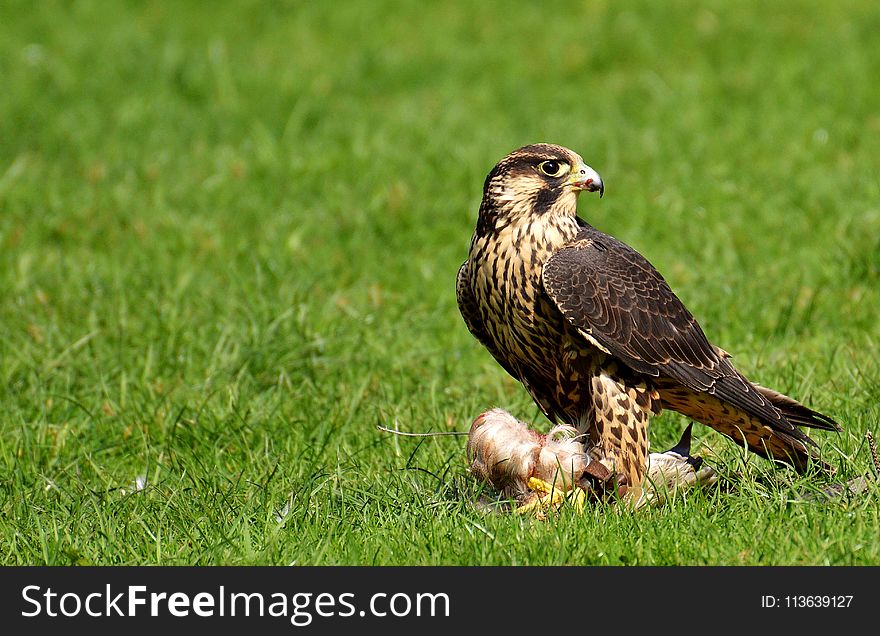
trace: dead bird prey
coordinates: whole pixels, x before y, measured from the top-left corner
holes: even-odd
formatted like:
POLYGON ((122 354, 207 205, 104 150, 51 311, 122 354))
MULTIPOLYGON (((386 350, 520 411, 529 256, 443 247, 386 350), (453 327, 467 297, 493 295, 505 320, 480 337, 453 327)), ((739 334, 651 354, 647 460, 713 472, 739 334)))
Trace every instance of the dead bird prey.
POLYGON ((602 178, 573 151, 551 144, 534 144, 516 150, 500 161, 487 176, 469 255, 457 274, 457 300, 467 327, 508 373, 521 382, 550 421, 570 426, 584 437, 588 459, 602 463, 626 497, 640 499, 648 463, 648 421, 664 408, 678 411, 723 433, 764 457, 781 460, 804 472, 812 461, 830 470, 817 456, 815 442, 797 427, 841 430, 835 421, 782 394, 750 382, 733 366, 727 353, 709 342, 696 321, 654 267, 634 249, 577 218, 577 195, 582 191, 605 193, 602 178))
MULTIPOLYGON (((567 500, 580 511, 588 500, 593 501, 605 494, 594 487, 595 481, 605 482, 611 475, 601 462, 590 460, 574 428, 559 424, 546 435, 536 432, 504 410, 495 408, 480 414, 473 423, 468 435, 467 451, 470 473, 517 503, 517 513, 533 513, 542 518, 546 510, 557 507, 567 500)), ((689 424, 677 446, 663 453, 649 453, 642 497, 632 502, 637 506, 664 501, 669 494, 695 486, 714 483, 717 477, 713 469, 702 465, 702 459, 690 456, 691 426, 689 424)))

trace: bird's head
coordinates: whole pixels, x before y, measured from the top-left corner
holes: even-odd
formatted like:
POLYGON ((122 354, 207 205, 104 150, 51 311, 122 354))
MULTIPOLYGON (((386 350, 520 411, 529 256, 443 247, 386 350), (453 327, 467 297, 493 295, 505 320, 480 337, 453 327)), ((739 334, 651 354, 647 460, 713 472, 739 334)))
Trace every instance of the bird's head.
POLYGON ((582 191, 599 192, 600 198, 604 193, 604 185, 598 173, 586 164, 578 154, 562 146, 541 143, 525 146, 514 151, 501 160, 486 177, 480 211, 481 221, 504 225, 522 219, 548 215, 572 217, 576 215, 577 195, 582 191))

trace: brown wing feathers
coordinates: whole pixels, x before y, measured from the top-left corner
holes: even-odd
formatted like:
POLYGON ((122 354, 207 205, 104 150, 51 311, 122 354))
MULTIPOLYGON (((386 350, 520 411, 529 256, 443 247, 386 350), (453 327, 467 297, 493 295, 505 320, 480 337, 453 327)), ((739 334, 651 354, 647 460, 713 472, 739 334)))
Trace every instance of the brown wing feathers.
POLYGON ((543 272, 544 288, 570 322, 589 333, 635 370, 656 377, 667 372, 694 389, 705 390, 725 374, 721 357, 709 343, 699 326, 654 268, 631 248, 591 228, 584 228, 571 246, 559 250, 545 265, 543 272))
POLYGON ((818 413, 777 392, 754 385, 741 375, 722 352, 710 344, 697 322, 650 263, 630 247, 585 224, 576 239, 549 259, 543 270, 544 288, 571 324, 585 332, 632 369, 656 378, 661 382, 674 381, 695 392, 705 392, 746 412, 780 433, 792 444, 805 445, 814 442, 795 426, 840 430, 832 419, 818 413))

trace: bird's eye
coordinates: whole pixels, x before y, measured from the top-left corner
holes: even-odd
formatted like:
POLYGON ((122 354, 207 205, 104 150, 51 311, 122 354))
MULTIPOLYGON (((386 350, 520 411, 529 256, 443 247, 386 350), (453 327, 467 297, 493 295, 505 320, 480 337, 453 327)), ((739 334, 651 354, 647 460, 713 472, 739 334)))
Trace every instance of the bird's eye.
POLYGON ((560 177, 567 173, 569 169, 569 165, 563 162, 552 160, 542 161, 538 166, 539 170, 544 174, 550 177, 560 177))

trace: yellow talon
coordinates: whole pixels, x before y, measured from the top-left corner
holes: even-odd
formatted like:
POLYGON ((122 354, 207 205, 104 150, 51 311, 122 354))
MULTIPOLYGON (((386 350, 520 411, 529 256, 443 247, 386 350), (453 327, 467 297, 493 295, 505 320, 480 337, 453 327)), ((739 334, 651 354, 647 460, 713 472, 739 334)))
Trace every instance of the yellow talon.
POLYGON ((582 512, 586 498, 585 492, 579 488, 575 488, 569 491, 565 491, 535 477, 531 477, 528 482, 528 488, 537 493, 545 493, 540 495, 536 494, 529 502, 516 508, 518 514, 534 513, 536 517, 541 519, 545 518, 545 510, 558 509, 564 501, 568 501, 578 513, 582 512))
POLYGON ((556 490, 558 490, 550 484, 538 478, 534 477, 530 477, 528 481, 528 487, 533 490, 545 493, 546 494, 550 494, 556 490))

